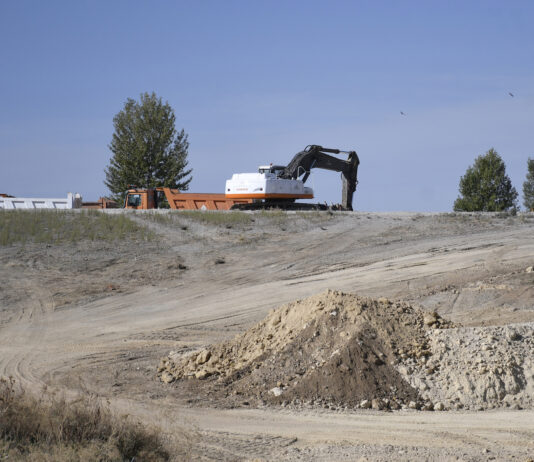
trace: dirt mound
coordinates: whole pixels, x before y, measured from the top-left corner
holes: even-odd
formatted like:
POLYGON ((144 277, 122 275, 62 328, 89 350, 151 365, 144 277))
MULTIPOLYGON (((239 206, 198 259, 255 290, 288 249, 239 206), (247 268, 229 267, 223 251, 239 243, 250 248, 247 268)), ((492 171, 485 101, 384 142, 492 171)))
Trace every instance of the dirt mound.
POLYGON ((333 291, 327 292, 285 305, 273 311, 261 322, 233 340, 184 356, 174 352, 162 359, 157 372, 164 382, 187 379, 192 379, 226 395, 238 395, 266 401, 342 405, 354 407, 397 408, 406 405, 417 407, 425 404, 420 398, 418 390, 408 383, 395 368, 401 358, 423 363, 426 356, 430 354, 426 329, 430 327, 445 327, 449 324, 434 313, 428 314, 405 303, 394 303, 384 299, 376 300, 333 291))
POLYGON ((420 390, 423 397, 436 403, 441 401, 447 409, 474 409, 478 410, 498 407, 531 408, 534 404, 534 322, 500 327, 478 327, 460 328, 444 331, 437 329, 428 331, 429 345, 432 355, 425 364, 415 364, 408 360, 397 369, 416 388, 420 390))

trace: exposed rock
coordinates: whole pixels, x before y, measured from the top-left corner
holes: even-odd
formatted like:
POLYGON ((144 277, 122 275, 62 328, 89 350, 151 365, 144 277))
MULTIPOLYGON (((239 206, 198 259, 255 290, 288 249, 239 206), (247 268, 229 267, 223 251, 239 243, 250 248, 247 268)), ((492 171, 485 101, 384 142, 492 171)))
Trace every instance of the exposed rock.
POLYGON ((439 365, 432 374, 428 374, 428 368, 425 364, 415 363, 409 359, 403 360, 397 365, 399 371, 421 394, 426 401, 441 403, 447 408, 470 409, 474 410, 504 407, 513 402, 523 407, 532 407, 534 403, 534 322, 510 326, 458 328, 442 331, 434 329, 427 332, 428 345, 432 358, 440 358, 439 365))
POLYGON ((277 387, 272 388, 270 391, 270 393, 277 397, 281 395, 283 393, 283 389, 282 388, 277 386, 277 387))
POLYGON ((438 319, 438 316, 436 312, 426 312, 424 315, 423 319, 425 326, 432 326, 437 323, 438 319))
POLYGON ((161 375, 161 380, 165 383, 172 383, 175 379, 172 374, 171 374, 167 371, 163 371, 161 375))
POLYGON ((434 406, 434 410, 437 411, 441 411, 445 410, 445 407, 443 403, 441 402, 437 402, 434 406))
POLYGON ((196 361, 195 361, 197 365, 201 365, 205 363, 209 360, 211 356, 211 352, 208 350, 204 350, 200 352, 196 358, 196 361))
POLYGON ((194 375, 195 377, 196 378, 200 380, 207 378, 210 375, 208 371, 206 370, 198 370, 200 371, 196 371, 194 375))
POLYGON ((384 408, 384 407, 381 399, 372 399, 371 404, 372 409, 379 410, 385 409, 384 408))
POLYGON ((363 409, 367 409, 371 408, 372 404, 371 401, 367 400, 362 400, 359 405, 359 407, 363 409))

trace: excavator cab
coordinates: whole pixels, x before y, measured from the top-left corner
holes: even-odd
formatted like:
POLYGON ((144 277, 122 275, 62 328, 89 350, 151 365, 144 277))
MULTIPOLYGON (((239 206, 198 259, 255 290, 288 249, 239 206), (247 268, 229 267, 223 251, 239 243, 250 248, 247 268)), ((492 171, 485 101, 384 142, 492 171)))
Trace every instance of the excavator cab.
POLYGON ((285 166, 275 165, 269 164, 271 165, 265 166, 260 166, 258 170, 259 173, 268 173, 276 175, 276 177, 278 177, 282 174, 285 169, 285 166))

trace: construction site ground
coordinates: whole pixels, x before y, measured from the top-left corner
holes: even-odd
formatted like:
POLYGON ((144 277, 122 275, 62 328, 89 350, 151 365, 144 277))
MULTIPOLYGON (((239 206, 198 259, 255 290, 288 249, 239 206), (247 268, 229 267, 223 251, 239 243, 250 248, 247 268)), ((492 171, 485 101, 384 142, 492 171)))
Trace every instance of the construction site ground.
MULTIPOLYGON (((158 376, 158 363, 172 351, 186 355, 232 339, 266 318, 272 308, 331 290, 434 311, 457 328, 437 330, 429 343, 450 364, 468 368, 483 353, 487 364, 494 358, 493 349, 505 336, 514 364, 530 361, 527 349, 517 346, 532 340, 534 321, 534 215, 329 212, 290 213, 280 212, 228 213, 216 219, 201 213, 111 211, 124 214, 153 232, 152 238, 132 241, 82 240, 52 244, 38 243, 14 244, 0 247, 0 376, 12 376, 25 388, 39 393, 43 386, 70 394, 83 389, 107 399, 116 410, 139 417, 144 423, 157 425, 171 435, 191 428, 195 458, 206 460, 525 460, 534 459, 534 407, 526 394, 509 401, 476 396, 477 382, 457 385, 458 390, 472 387, 474 397, 464 406, 447 406, 445 411, 426 411, 407 408, 389 411, 335 405, 331 403, 268 402, 249 400, 237 393, 227 400, 195 379, 163 383, 158 376)), ((429 381, 429 386, 454 388, 455 375, 442 369, 429 381)), ((402 369, 417 388, 419 368, 402 369)), ((534 376, 522 376, 519 386, 528 389, 534 376)))

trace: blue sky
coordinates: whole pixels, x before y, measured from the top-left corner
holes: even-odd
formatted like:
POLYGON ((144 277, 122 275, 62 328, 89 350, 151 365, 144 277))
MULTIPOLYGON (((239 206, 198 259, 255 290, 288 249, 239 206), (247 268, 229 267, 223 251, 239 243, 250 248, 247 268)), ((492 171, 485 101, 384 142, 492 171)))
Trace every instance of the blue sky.
MULTIPOLYGON (((175 109, 178 129, 184 128, 190 139, 189 159, 193 172, 192 192, 224 192, 224 181, 235 172, 254 172, 261 163, 285 164, 308 143, 357 151, 361 161, 355 209, 371 211, 449 211, 458 193, 458 180, 476 156, 494 147, 504 159, 510 176, 519 193, 525 178, 527 158, 534 156, 534 1, 517 1, 203 1, 4 1, 0 2, 0 191, 20 196, 65 196, 68 191, 79 192, 89 201, 107 193, 103 174, 111 155, 107 147, 113 132, 112 120, 128 97, 138 98, 140 93, 154 91, 175 109)), ((340 202, 341 182, 338 174, 316 170, 309 181, 319 201, 340 202)))

